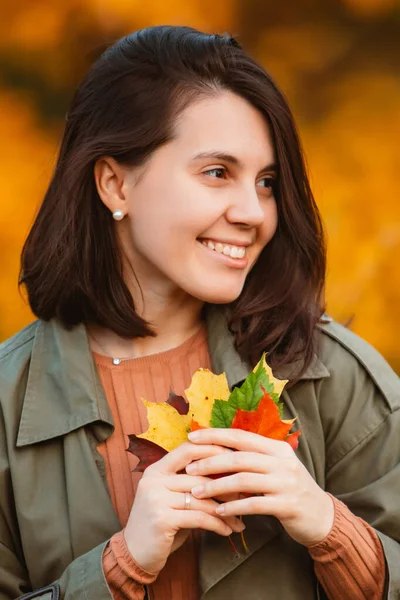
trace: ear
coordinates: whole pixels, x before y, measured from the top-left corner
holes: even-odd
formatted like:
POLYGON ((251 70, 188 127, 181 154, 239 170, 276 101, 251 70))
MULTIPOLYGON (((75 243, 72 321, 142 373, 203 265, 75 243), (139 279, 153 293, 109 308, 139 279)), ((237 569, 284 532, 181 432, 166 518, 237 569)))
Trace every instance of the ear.
POLYGON ((122 210, 126 216, 128 212, 128 206, 126 201, 124 184, 128 173, 116 160, 110 157, 103 157, 96 161, 94 168, 94 176, 97 190, 101 200, 111 213, 117 210, 122 210))

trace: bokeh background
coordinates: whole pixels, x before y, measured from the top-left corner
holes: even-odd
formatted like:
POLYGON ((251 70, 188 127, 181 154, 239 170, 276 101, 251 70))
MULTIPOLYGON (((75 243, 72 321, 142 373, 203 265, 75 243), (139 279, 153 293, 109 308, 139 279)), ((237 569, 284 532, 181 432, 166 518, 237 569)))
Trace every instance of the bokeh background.
POLYGON ((329 241, 329 265, 327 291, 328 313, 341 322, 352 320, 351 327, 379 349, 400 374, 400 143, 400 5, 398 0, 193 0, 17 0, 3 1, 1 6, 0 47, 0 341, 10 336, 34 318, 17 288, 20 250, 49 180, 55 160, 68 104, 76 86, 91 63, 113 40, 133 30, 154 24, 185 24, 210 32, 231 32, 269 70, 287 96, 296 116, 308 160, 313 188, 324 219, 329 241))

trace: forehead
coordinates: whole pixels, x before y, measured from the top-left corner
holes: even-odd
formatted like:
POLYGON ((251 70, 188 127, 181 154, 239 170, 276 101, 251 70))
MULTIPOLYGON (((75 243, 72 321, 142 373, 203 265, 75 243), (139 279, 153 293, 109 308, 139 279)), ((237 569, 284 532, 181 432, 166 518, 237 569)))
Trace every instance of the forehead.
POLYGON ((188 106, 178 119, 176 124, 174 145, 178 151, 194 153, 216 148, 227 151, 240 157, 244 162, 249 161, 274 162, 274 150, 269 125, 264 115, 254 107, 246 100, 235 94, 226 91, 214 96, 204 97, 188 106))

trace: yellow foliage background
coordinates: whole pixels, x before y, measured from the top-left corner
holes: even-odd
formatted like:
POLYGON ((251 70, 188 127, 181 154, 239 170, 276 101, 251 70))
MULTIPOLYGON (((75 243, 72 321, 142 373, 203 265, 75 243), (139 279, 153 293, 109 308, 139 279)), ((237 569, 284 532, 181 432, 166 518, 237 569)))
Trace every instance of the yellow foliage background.
POLYGON ((400 186, 399 136, 400 132, 400 6, 398 0, 338 0, 323 4, 318 0, 287 0, 280 3, 264 0, 114 0, 110 3, 103 0, 15 0, 3 5, 0 26, 0 145, 1 185, 0 208, 0 340, 7 338, 34 318, 18 291, 17 280, 21 247, 49 180, 56 156, 66 110, 74 89, 93 60, 115 39, 135 29, 156 24, 186 24, 206 31, 231 32, 270 71, 287 96, 293 108, 304 144, 314 191, 324 219, 329 241, 327 296, 328 313, 343 323, 353 317, 352 328, 380 350, 400 373, 399 326, 400 312, 400 211, 398 197, 400 186))

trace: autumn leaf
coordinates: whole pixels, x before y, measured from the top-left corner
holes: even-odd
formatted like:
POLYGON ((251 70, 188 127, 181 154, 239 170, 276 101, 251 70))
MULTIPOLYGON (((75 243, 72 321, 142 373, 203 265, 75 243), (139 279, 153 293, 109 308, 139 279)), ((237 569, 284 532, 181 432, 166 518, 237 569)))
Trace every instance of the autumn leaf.
POLYGON ((196 431, 201 429, 205 429, 205 427, 199 425, 196 421, 192 419, 190 427, 190 431, 196 431))
POLYGON ((187 441, 187 435, 190 430, 190 425, 192 418, 191 414, 182 415, 172 406, 166 402, 150 402, 142 398, 142 401, 146 407, 149 426, 145 432, 136 437, 148 440, 160 446, 169 452, 186 441, 187 441))
POLYGON ((189 388, 185 390, 185 394, 189 403, 189 411, 197 423, 203 427, 209 427, 215 399, 220 398, 219 402, 224 402, 228 400, 230 393, 228 384, 225 373, 218 375, 213 374, 209 369, 200 369, 195 372, 189 388))
POLYGON ((227 401, 216 399, 212 410, 211 419, 209 423, 211 427, 217 427, 230 428, 234 418, 238 409, 245 411, 253 411, 257 409, 263 395, 261 385, 276 404, 280 414, 282 414, 283 408, 279 398, 288 380, 280 380, 274 377, 271 369, 267 363, 265 352, 261 359, 252 372, 248 375, 243 384, 239 387, 234 388, 227 401))
POLYGON ((294 450, 297 449, 300 430, 290 435, 289 432, 295 420, 281 420, 278 404, 274 401, 269 393, 260 384, 261 392, 263 395, 256 410, 247 410, 237 409, 231 427, 234 429, 240 429, 258 434, 271 439, 288 442, 294 450))
POLYGON ((168 453, 167 451, 157 444, 145 439, 141 439, 133 434, 128 436, 129 440, 129 445, 127 450, 136 456, 140 460, 133 472, 143 472, 146 468, 159 460, 168 453))
POLYGON ((253 370, 255 373, 259 367, 261 363, 268 377, 269 385, 263 385, 265 389, 271 396, 274 401, 280 397, 284 388, 288 382, 288 380, 280 380, 274 376, 271 368, 268 364, 266 360, 266 353, 263 353, 262 357, 260 361, 253 370))
POLYGON ((187 401, 181 396, 177 396, 172 390, 170 390, 170 394, 167 403, 169 405, 176 409, 179 414, 183 415, 187 415, 189 410, 189 406, 187 401))
MULTIPOLYGON (((136 456, 140 460, 133 472, 143 472, 147 467, 160 459, 167 454, 167 450, 158 443, 153 440, 158 439, 157 435, 163 435, 164 429, 160 427, 156 436, 154 431, 149 433, 148 439, 132 434, 128 436, 129 440, 129 445, 127 450, 136 456), (153 441, 149 438, 152 434, 153 441)), ((184 397, 176 395, 171 389, 168 399, 165 403, 179 414, 184 416, 188 414, 189 406, 184 397)), ((176 418, 174 414, 174 422, 176 427, 176 418)), ((170 446, 170 439, 166 442, 170 446)), ((165 408, 160 410, 164 412, 165 408)), ((184 421, 183 426, 186 426, 184 421)))
POLYGON ((298 439, 301 433, 301 430, 299 430, 295 432, 288 436, 285 441, 291 446, 293 450, 296 450, 298 447, 298 443, 299 445, 298 439))
POLYGON ((178 396, 171 390, 168 401, 157 403, 141 399, 147 410, 148 428, 143 434, 129 436, 130 444, 128 450, 140 458, 140 462, 136 470, 141 471, 151 463, 149 457, 151 452, 155 461, 187 440, 187 436, 190 430, 209 426, 213 404, 215 396, 229 398, 229 389, 225 374, 216 375, 207 369, 199 369, 194 374, 190 386, 185 392, 188 402, 182 396, 178 396), (163 452, 158 455, 153 445, 161 448, 163 452), (147 442, 141 446, 141 441, 147 442))

